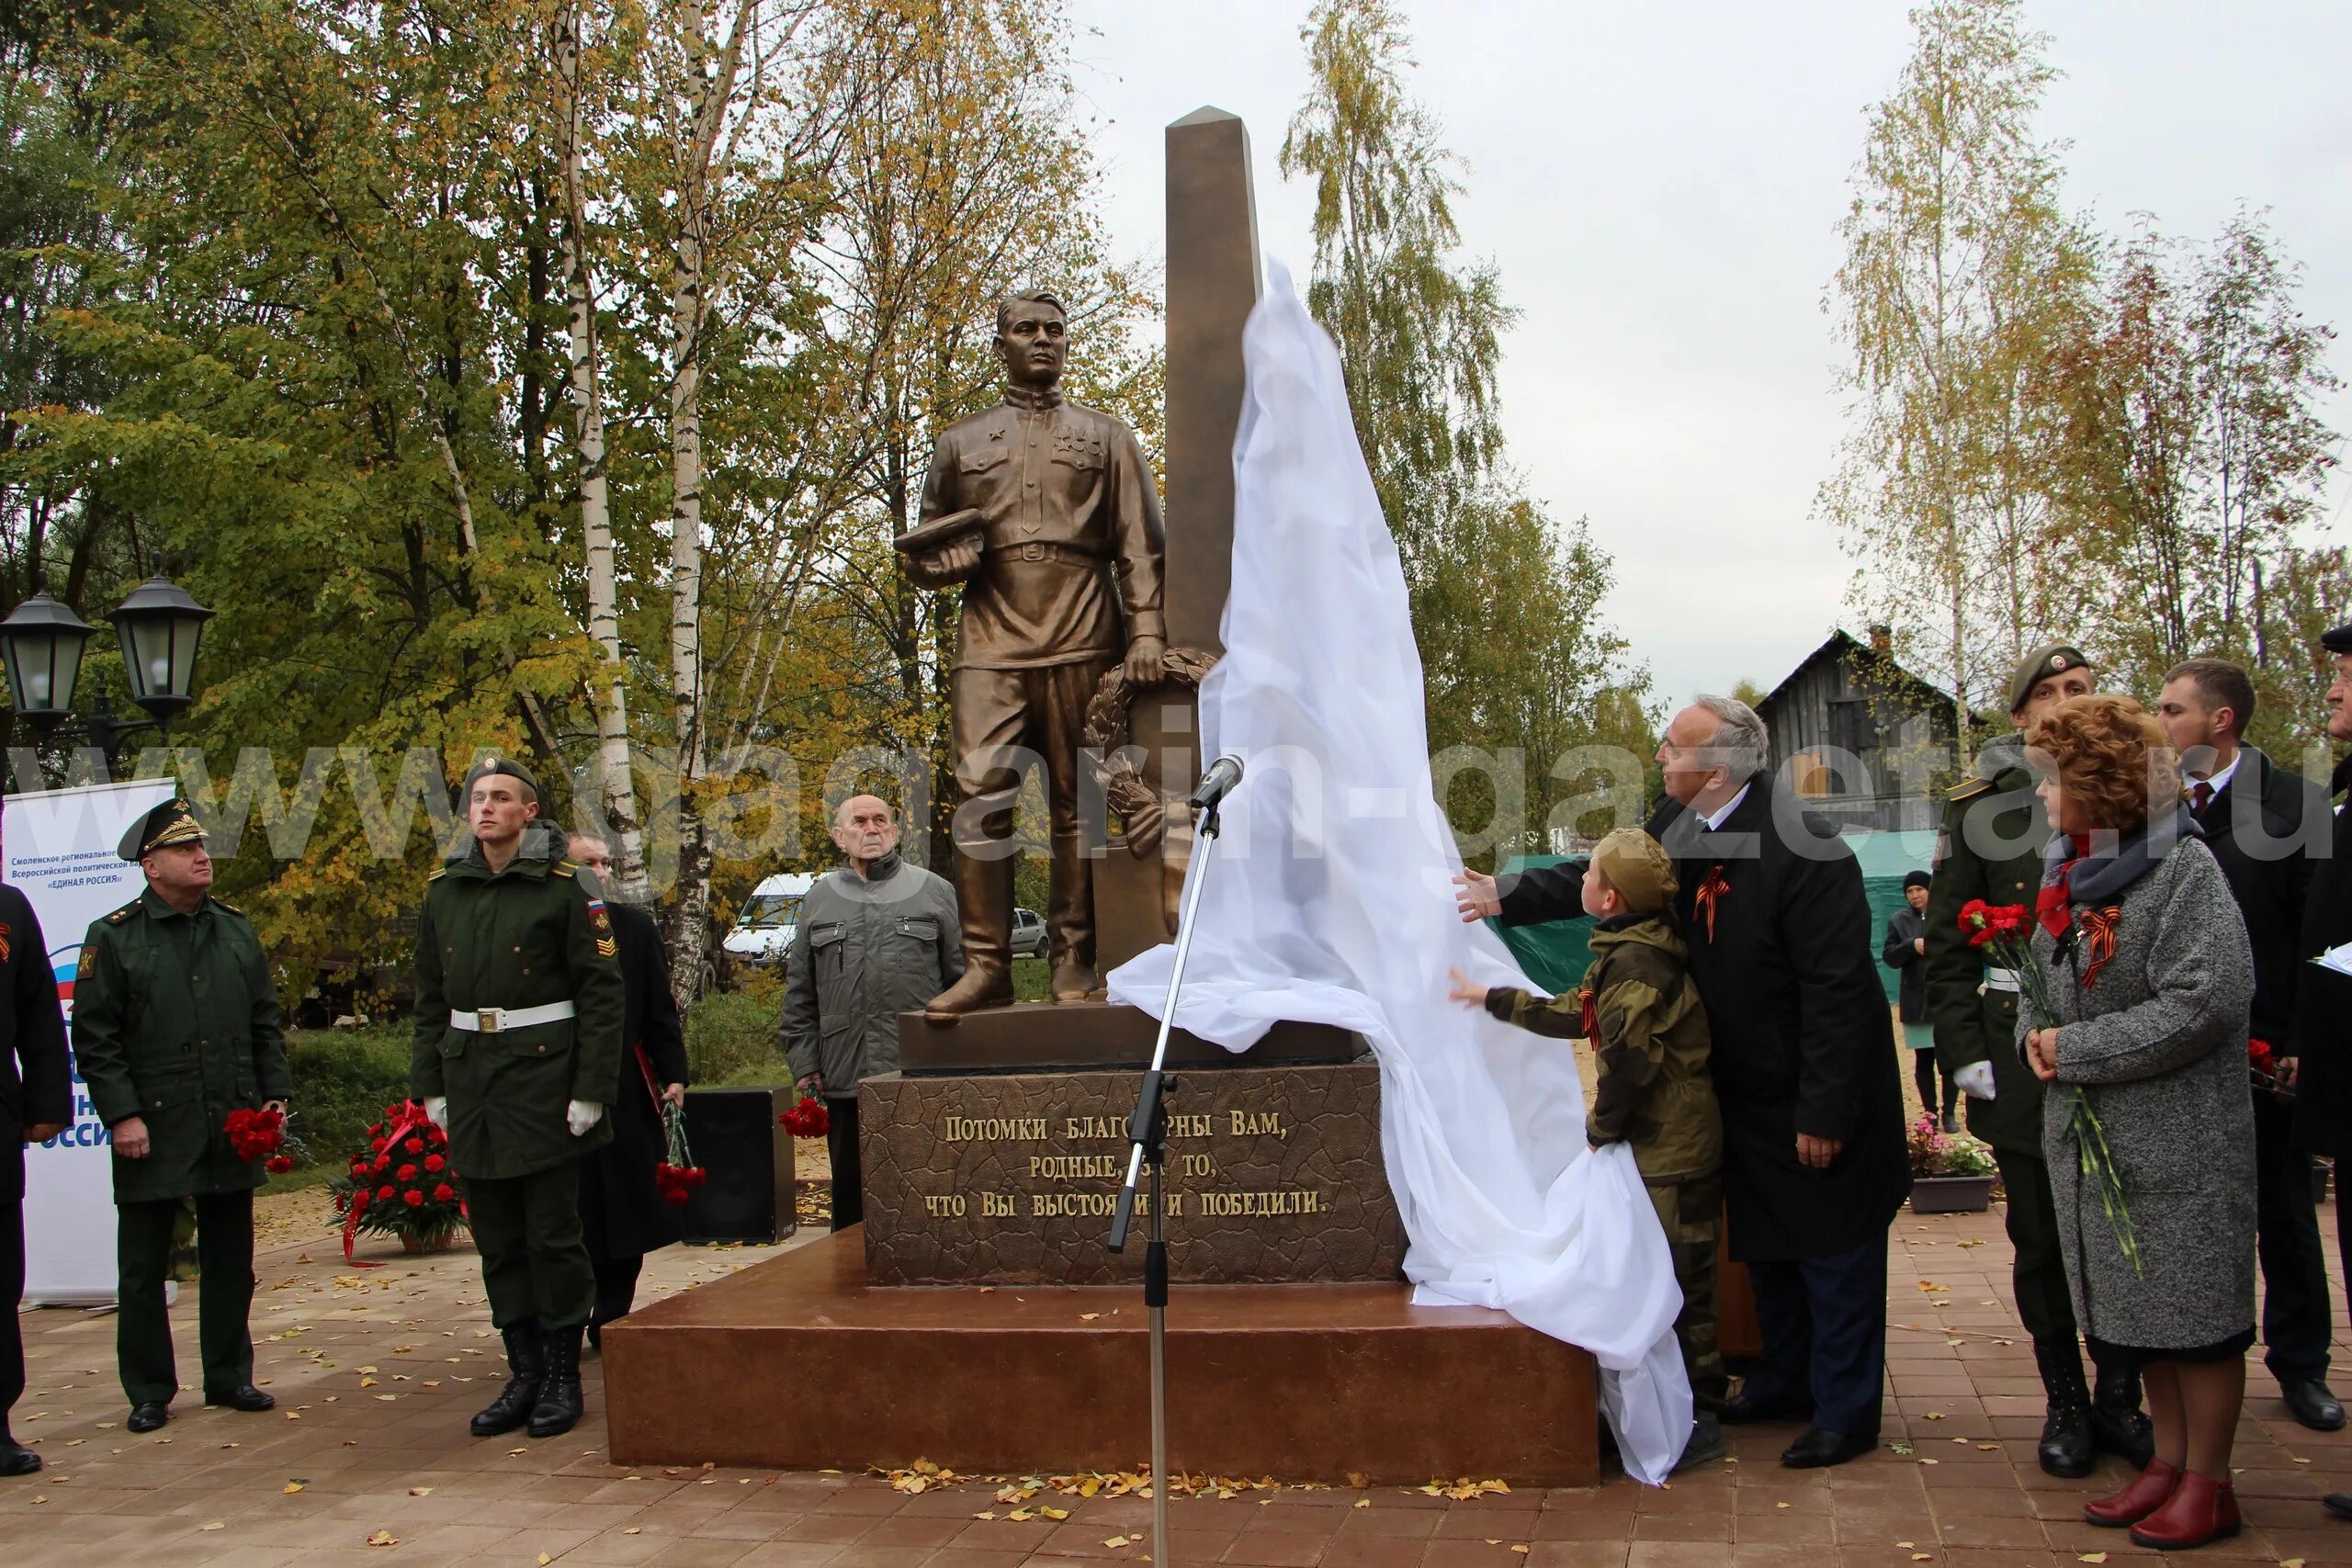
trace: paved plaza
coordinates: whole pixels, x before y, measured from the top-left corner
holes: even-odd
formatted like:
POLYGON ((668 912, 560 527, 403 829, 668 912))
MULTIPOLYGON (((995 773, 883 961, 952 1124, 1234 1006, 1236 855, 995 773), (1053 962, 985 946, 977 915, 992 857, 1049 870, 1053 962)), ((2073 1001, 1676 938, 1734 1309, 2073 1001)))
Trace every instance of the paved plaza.
MULTIPOLYGON (((1148 1556, 1148 1503, 1130 1495, 998 1497, 1001 1481, 906 1492, 881 1476, 606 1464, 599 1367, 588 1361, 589 1419, 561 1439, 470 1439, 465 1420, 496 1389, 502 1368, 470 1250, 414 1259, 379 1241, 358 1250, 373 1269, 346 1266, 318 1202, 274 1199, 254 1314, 259 1378, 282 1404, 263 1416, 209 1411, 185 1393, 162 1433, 131 1438, 113 1369, 111 1315, 50 1309, 25 1316, 31 1373, 17 1429, 49 1462, 40 1477, 0 1484, 0 1540, 12 1564, 329 1564, 394 1568, 458 1563, 658 1564, 673 1568, 1003 1568, 1075 1559, 1139 1562, 1148 1556)), ((2042 1405, 2029 1351, 2007 1307, 2007 1249, 1996 1216, 1914 1217, 1898 1217, 1889 1301, 1891 1386, 1881 1451, 1833 1472, 1787 1472, 1774 1461, 1791 1428, 1735 1431, 1732 1461, 1652 1491, 1614 1475, 1597 1490, 1516 1490, 1461 1502, 1407 1488, 1247 1490, 1172 1503, 1176 1562, 1277 1567, 1709 1568, 1719 1563, 2040 1565, 2151 1556, 2077 1518, 2080 1500, 2121 1480, 2113 1461, 2090 1483, 2052 1482, 2032 1461, 2042 1405)), ((2199 1560, 2352 1564, 2352 1527, 2326 1520, 2316 1496, 2352 1484, 2352 1438, 2295 1427, 2257 1365, 2237 1457, 2248 1533, 2199 1552, 2199 1560)), ((771 1257, 776 1248, 675 1247, 648 1261, 646 1300, 771 1257)), ((183 1380, 194 1378, 193 1303, 175 1309, 183 1380)), ((791 1420, 793 1382, 840 1369, 779 1368, 777 1420, 791 1420)), ((1430 1389, 1430 1421, 1444 1422, 1443 1390, 1430 1389)))

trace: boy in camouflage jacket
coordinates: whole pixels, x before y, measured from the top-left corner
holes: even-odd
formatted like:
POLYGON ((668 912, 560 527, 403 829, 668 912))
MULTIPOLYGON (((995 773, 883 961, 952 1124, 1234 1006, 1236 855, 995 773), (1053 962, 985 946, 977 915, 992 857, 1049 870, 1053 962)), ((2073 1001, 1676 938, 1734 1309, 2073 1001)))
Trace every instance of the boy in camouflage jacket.
POLYGON ((1577 991, 1549 999, 1515 987, 1481 987, 1454 972, 1453 999, 1484 1007, 1496 1019, 1548 1037, 1589 1040, 1597 1059, 1596 1100, 1587 1118, 1587 1141, 1595 1149, 1619 1141, 1629 1144, 1668 1240, 1684 1303, 1675 1325, 1699 1416, 1679 1469, 1721 1455, 1724 1445, 1715 1416, 1726 1393, 1727 1373, 1715 1342, 1714 1280, 1721 1194, 1722 1126, 1709 1070, 1710 1033, 1704 1008, 1687 975, 1686 949, 1671 908, 1678 886, 1672 863, 1659 844, 1641 829, 1625 829, 1602 839, 1583 871, 1583 908, 1598 919, 1589 942, 1594 956, 1577 991))

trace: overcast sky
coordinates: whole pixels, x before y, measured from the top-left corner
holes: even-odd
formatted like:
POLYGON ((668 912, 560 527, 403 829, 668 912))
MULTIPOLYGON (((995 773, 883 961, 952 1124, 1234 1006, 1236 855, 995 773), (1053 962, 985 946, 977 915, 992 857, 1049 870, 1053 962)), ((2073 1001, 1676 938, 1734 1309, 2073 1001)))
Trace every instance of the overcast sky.
MULTIPOLYGON (((1769 688, 1842 620, 1851 564, 1811 510, 1845 423, 1832 383, 1839 355, 1820 306, 1868 106, 1892 90, 1911 45, 1905 7, 1892 0, 1688 0, 1655 5, 1405 0, 1416 37, 1413 88, 1469 167, 1459 219, 1468 250, 1494 260, 1522 321, 1506 341, 1502 407, 1512 458, 1557 516, 1587 515, 1619 572, 1607 612, 1671 700, 1752 678, 1769 688)), ((2040 0, 2030 11, 2063 75, 2046 100, 2044 134, 2068 141, 2066 200, 2114 229, 2145 210, 2174 233, 2211 236, 2240 201, 2267 209, 2286 252, 2306 265, 2305 312, 2322 321, 2352 322, 2352 8, 2308 0, 2241 0, 2226 7, 2184 0, 2040 0)), ((1262 251, 1303 277, 1311 261, 1310 193, 1278 177, 1282 133, 1306 85, 1297 0, 1077 0, 1079 85, 1099 114, 1109 217, 1120 253, 1158 262, 1164 254, 1163 125, 1206 103, 1242 115, 1250 131, 1262 251)), ((2337 430, 2352 429, 2352 399, 2339 394, 2326 412, 2337 430)), ((2328 498, 2341 531, 2349 483, 2328 498)))

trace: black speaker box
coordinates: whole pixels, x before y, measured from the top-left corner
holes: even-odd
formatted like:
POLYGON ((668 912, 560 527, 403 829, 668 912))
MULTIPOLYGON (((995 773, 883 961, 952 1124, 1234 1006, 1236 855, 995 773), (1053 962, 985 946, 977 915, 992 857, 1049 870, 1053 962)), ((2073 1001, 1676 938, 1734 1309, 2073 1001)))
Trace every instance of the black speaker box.
POLYGON ((684 1212, 684 1239, 690 1242, 732 1241, 770 1244, 795 1234, 793 1138, 780 1124, 779 1116, 797 1103, 797 1092, 789 1088, 690 1089, 684 1102, 685 1126, 693 1157, 706 1171, 706 1183, 693 1193, 684 1212))

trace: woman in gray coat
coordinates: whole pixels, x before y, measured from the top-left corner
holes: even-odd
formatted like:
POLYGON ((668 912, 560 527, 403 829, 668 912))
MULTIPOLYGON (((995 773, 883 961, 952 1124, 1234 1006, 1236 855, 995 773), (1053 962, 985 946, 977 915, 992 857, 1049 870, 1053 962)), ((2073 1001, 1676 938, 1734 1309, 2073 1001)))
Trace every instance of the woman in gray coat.
POLYGON ((2044 806, 2053 827, 2032 951, 2056 1023, 2042 1029, 2020 1012, 2020 1049, 2038 1077, 2054 1087, 2045 1099, 2043 1137, 2074 1306, 2098 1359, 2140 1362, 2157 1447, 2154 1459, 2129 1488, 2085 1508, 2090 1523, 2129 1528, 2141 1545, 2185 1549, 2240 1531, 2229 1466, 2255 1322, 2256 1197, 2247 1046, 2252 952, 2227 882, 2180 802, 2177 763, 2155 720, 2131 698, 2096 694, 2068 700, 2036 727, 2030 738, 2044 806), (2078 1097, 2103 1134, 2106 1156, 2120 1178, 2137 1258, 2128 1257, 2096 1177, 2082 1171, 2075 1108, 2078 1097))

